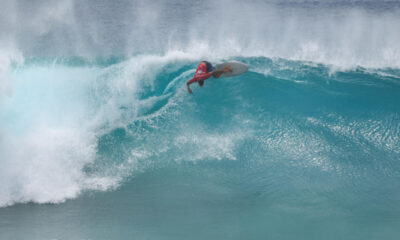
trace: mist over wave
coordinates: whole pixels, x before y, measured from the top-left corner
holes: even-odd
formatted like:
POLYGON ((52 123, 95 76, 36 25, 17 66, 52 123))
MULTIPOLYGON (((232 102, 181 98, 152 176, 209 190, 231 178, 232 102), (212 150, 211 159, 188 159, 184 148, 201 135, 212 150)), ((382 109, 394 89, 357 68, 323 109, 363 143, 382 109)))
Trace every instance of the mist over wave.
POLYGON ((361 66, 374 68, 399 67, 400 31, 397 26, 400 20, 400 4, 396 1, 343 1, 339 0, 327 1, 208 1, 196 2, 170 1, 120 1, 116 2, 100 1, 83 2, 70 0, 33 2, 29 1, 8 1, 4 2, 0 17, 0 29, 5 33, 0 38, 2 48, 20 52, 24 57, 39 56, 59 57, 64 56, 84 56, 91 57, 115 55, 134 55, 142 53, 165 53, 176 50, 193 53, 199 57, 213 57, 219 59, 234 56, 260 56, 311 61, 345 67, 361 66))
POLYGON ((146 170, 183 162, 214 161, 244 161, 247 168, 276 169, 301 181, 320 175, 340 176, 339 186, 365 187, 364 176, 370 176, 369 181, 386 186, 388 200, 397 198, 390 194, 398 186, 399 166, 399 117, 400 57, 399 6, 397 2, 349 1, 219 1, 191 2, 169 1, 115 1, 79 1, 54 1, 5 1, 0 18, 0 40, 0 206, 6 206, 21 202, 58 203, 77 196, 84 191, 114 189, 127 179, 146 170), (238 60, 250 65, 250 71, 244 75, 230 80, 209 80, 203 88, 195 87, 193 96, 187 94, 184 84, 193 74, 198 62, 204 59, 215 62, 238 60), (302 170, 311 175, 301 175, 302 170))

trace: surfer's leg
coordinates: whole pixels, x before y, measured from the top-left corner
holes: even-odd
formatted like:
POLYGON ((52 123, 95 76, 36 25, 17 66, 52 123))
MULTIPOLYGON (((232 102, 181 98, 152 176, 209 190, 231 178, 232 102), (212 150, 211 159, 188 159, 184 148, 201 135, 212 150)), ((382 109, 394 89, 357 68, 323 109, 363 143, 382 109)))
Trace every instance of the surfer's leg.
POLYGON ((215 72, 214 71, 212 75, 214 78, 218 78, 225 72, 221 71, 216 71, 215 72))
POLYGON ((199 80, 198 83, 200 87, 202 87, 204 83, 204 80, 199 80))

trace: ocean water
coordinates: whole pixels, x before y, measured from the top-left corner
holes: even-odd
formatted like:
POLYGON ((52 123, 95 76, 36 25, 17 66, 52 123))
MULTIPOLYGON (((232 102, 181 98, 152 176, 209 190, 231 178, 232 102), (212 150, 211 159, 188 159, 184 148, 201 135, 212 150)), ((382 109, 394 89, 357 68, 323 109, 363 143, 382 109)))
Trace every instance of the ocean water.
POLYGON ((158 1, 11 1, 5 0, 0 11, 0 168, 0 239, 394 239, 400 239, 400 27, 400 1, 353 1, 158 1), (249 65, 249 71, 237 77, 207 80, 202 88, 193 83, 193 95, 188 94, 185 84, 193 75, 198 63, 205 59, 213 63, 236 60, 249 65))

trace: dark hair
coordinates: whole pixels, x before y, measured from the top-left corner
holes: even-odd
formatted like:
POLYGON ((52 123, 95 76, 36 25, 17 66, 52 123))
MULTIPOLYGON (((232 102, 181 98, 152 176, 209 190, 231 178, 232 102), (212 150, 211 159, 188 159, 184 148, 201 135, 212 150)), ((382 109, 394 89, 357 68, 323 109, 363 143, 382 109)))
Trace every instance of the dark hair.
POLYGON ((212 68, 213 70, 213 68, 212 64, 207 61, 201 61, 204 62, 206 64, 207 68, 207 72, 209 72, 212 68))

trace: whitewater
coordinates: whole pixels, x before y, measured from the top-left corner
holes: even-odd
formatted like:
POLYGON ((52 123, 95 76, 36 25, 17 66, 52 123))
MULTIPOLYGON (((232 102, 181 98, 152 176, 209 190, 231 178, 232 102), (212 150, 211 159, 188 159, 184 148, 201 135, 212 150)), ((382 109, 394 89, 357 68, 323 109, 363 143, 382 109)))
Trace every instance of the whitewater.
POLYGON ((13 1, 5 0, 0 14, 0 239, 397 239, 400 233, 400 1, 345 1, 337 0, 315 1, 140 1, 13 1), (233 60, 248 64, 249 71, 237 77, 206 80, 203 88, 193 84, 193 94, 188 94, 185 84, 193 75, 198 64, 203 59, 215 64, 233 60))

